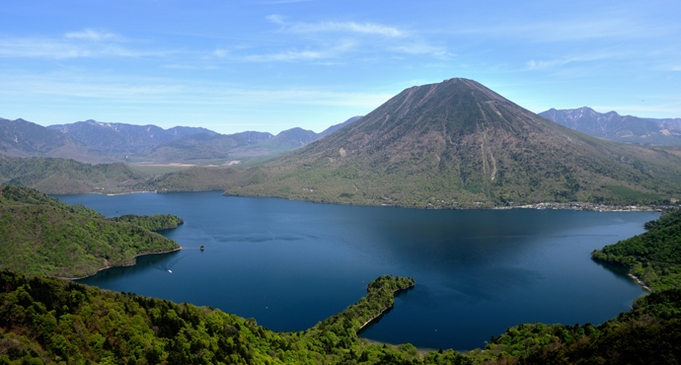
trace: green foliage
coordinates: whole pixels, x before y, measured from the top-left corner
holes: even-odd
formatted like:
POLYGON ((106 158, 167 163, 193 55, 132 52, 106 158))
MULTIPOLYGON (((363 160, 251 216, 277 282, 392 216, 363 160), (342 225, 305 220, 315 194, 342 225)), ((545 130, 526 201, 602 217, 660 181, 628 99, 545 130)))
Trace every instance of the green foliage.
POLYGON ((35 190, 14 186, 1 186, 0 195, 0 268, 14 270, 29 274, 69 277, 81 277, 91 275, 106 267, 134 264, 136 255, 172 251, 180 248, 178 244, 141 226, 158 227, 171 227, 178 223, 179 218, 173 216, 143 217, 128 217, 129 222, 107 219, 95 211, 80 205, 70 206, 35 190))
MULTIPOLYGON (((413 345, 392 346, 362 343, 354 330, 358 327, 346 321, 326 320, 306 332, 276 333, 257 325, 254 319, 246 319, 206 307, 198 307, 188 304, 176 304, 163 300, 105 291, 59 280, 39 277, 28 278, 6 271, 0 271, 0 361, 12 364, 29 363, 34 360, 49 364, 68 363, 158 364, 431 364, 473 364, 466 356, 451 351, 432 353, 422 357, 413 345)), ((368 290, 369 294, 356 305, 377 307, 376 314, 394 290, 401 290, 413 285, 413 280, 386 276, 373 281, 368 290)), ((342 313, 336 318, 348 318, 342 313)))
POLYGON ((623 198, 624 200, 633 202, 642 203, 650 203, 659 202, 665 198, 663 194, 655 193, 657 194, 646 193, 629 188, 624 186, 618 185, 609 185, 605 188, 616 194, 623 198))
POLYGON ((151 216, 128 215, 112 218, 113 221, 118 222, 127 222, 141 227, 150 231, 158 231, 176 228, 180 225, 184 223, 183 219, 170 214, 158 214, 151 216))
POLYGON ((94 165, 66 159, 37 157, 29 158, 14 158, 0 155, 0 183, 24 186, 36 189, 49 194, 67 194, 97 192, 104 192, 111 193, 131 191, 136 186, 149 179, 148 175, 133 169, 122 163, 98 164, 94 165))
POLYGON ((168 173, 162 175, 154 178, 136 187, 139 190, 155 190, 159 192, 186 191, 224 191, 228 185, 227 181, 233 180, 237 176, 237 171, 232 168, 202 167, 191 167, 181 171, 168 173))
POLYGON ((605 247, 592 253, 592 257, 597 260, 626 266, 630 268, 633 274, 637 276, 652 288, 657 290, 681 287, 681 211, 677 210, 664 215, 656 221, 646 223, 647 232, 641 235, 630 238, 605 247))

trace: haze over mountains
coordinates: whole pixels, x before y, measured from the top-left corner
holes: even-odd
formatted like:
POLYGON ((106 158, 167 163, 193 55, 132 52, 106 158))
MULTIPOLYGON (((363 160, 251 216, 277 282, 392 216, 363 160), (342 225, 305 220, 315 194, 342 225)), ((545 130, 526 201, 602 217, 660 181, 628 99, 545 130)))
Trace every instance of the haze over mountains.
POLYGON ((34 123, 19 119, 13 121, 0 118, 0 153, 14 157, 51 157, 68 158, 83 162, 109 162, 113 161, 166 163, 171 162, 211 162, 215 160, 246 159, 269 157, 300 147, 325 136, 344 125, 358 118, 354 117, 343 123, 332 126, 320 133, 296 128, 283 131, 275 136, 270 133, 249 131, 225 135, 201 127, 174 127, 167 130, 153 125, 144 126, 121 123, 106 123, 89 120, 81 122, 43 127, 34 123))
POLYGON ((69 124, 51 125, 46 128, 58 131, 104 153, 117 155, 138 153, 154 146, 192 135, 201 133, 209 135, 217 135, 216 132, 203 128, 177 126, 166 130, 154 125, 134 125, 122 123, 104 123, 91 120, 69 124))
POLYGON ((53 157, 77 159, 86 162, 94 162, 106 160, 98 151, 93 150, 83 142, 80 142, 64 134, 24 120, 18 119, 13 121, 0 118, 0 153, 10 156, 17 157, 32 157, 36 156, 45 157, 53 157))
POLYGON ((575 130, 600 138, 616 141, 648 145, 671 145, 676 146, 681 145, 681 118, 658 119, 629 116, 622 116, 613 111, 606 113, 599 113, 588 107, 561 110, 551 109, 538 114, 543 117, 575 130))

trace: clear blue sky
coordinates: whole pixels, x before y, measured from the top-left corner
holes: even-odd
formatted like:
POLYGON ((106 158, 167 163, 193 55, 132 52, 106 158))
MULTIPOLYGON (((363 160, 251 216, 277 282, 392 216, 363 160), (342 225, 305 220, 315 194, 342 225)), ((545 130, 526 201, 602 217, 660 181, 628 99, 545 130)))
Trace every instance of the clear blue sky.
POLYGON ((23 118, 42 125, 69 123, 88 119, 136 124, 153 124, 166 128, 178 125, 201 126, 223 133, 254 130, 274 133, 297 126, 318 132, 355 115, 364 115, 407 87, 458 77, 474 79, 531 111, 589 106, 601 112, 613 111, 644 117, 681 117, 681 0, 529 1, 409 1, 263 0, 259 1, 73 0, 58 1, 2 0, 0 14, 0 118, 23 118))

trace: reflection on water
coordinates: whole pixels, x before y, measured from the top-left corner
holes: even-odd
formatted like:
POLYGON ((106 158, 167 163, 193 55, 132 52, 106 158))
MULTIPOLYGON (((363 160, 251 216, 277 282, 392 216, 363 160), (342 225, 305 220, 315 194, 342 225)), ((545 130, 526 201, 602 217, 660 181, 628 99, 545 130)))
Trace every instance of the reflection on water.
POLYGON ((590 260, 591 250, 643 232, 643 223, 657 217, 655 213, 610 213, 536 210, 418 210, 389 207, 365 207, 319 204, 273 199, 225 197, 217 193, 179 193, 175 194, 139 194, 110 197, 98 195, 59 196, 66 203, 80 203, 98 210, 106 215, 171 213, 183 218, 186 224, 162 234, 182 244, 184 249, 170 254, 138 257, 136 266, 107 270, 81 282, 110 289, 211 306, 246 317, 254 317, 260 324, 275 330, 303 330, 344 309, 365 295, 368 282, 383 274, 410 276, 416 279, 416 287, 396 298, 394 310, 361 332, 365 338, 392 343, 412 342, 418 347, 468 349, 483 346, 484 341, 513 325, 529 322, 562 323, 600 323, 628 309, 633 299, 644 292, 615 268, 603 266, 590 260))

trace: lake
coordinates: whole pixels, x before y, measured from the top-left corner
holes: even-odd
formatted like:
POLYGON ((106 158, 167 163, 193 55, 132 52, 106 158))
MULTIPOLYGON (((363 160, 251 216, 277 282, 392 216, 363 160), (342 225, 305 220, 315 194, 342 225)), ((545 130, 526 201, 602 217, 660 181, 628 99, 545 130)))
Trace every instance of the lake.
POLYGON ((422 210, 391 207, 368 207, 321 204, 265 198, 226 197, 216 192, 195 193, 56 196, 65 203, 86 205, 106 215, 171 213, 184 218, 185 225, 161 233, 184 246, 180 252, 139 257, 136 266, 110 269, 79 282, 108 289, 213 307, 248 318, 253 317, 261 325, 277 331, 303 330, 344 309, 365 295, 367 282, 383 274, 410 276, 416 280, 416 287, 398 296, 393 310, 362 332, 363 338, 390 343, 411 343, 421 348, 468 350, 482 346, 492 336, 498 336, 509 326, 532 322, 573 324, 589 322, 599 324, 629 309, 634 299, 645 292, 622 271, 591 261, 590 251, 643 232, 643 223, 658 218, 658 212, 600 212, 522 209, 504 210, 422 210))

